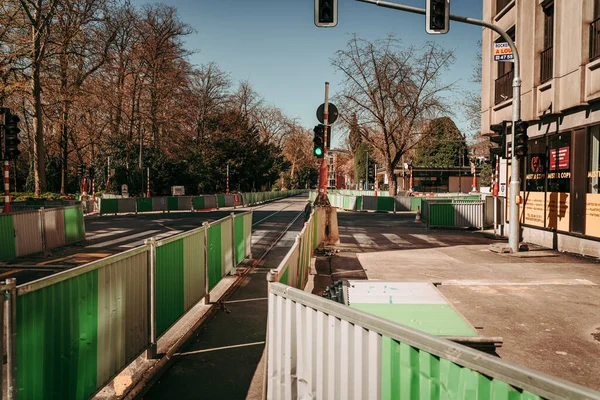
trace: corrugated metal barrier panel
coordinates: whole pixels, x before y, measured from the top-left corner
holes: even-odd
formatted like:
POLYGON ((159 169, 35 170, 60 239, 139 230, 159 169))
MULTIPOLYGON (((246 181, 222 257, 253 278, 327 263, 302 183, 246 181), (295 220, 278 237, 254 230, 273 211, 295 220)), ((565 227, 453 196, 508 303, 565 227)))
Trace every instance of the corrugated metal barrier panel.
POLYGON ((394 211, 394 198, 392 197, 388 197, 378 196, 377 199, 377 211, 387 211, 389 212, 394 211))
POLYGON ((156 251, 156 322, 157 336, 161 336, 176 320, 184 314, 184 258, 183 239, 178 239, 169 243, 163 245, 157 246, 156 251))
POLYGON ((186 196, 182 197, 178 197, 178 210, 192 210, 192 197, 186 196))
POLYGON ((42 236, 40 220, 40 212, 36 211, 31 212, 15 213, 13 214, 13 221, 15 232, 16 256, 20 256, 37 253, 43 251, 42 240, 42 236))
POLYGON ((167 209, 170 211, 175 211, 179 209, 179 202, 177 197, 167 197, 167 209))
POLYGON ((228 274, 234 269, 233 250, 233 218, 226 218, 220 221, 221 229, 221 239, 222 261, 222 277, 228 274))
POLYGON ((363 196, 363 210, 371 210, 373 211, 377 210, 378 201, 378 197, 372 196, 363 196))
POLYGON ((485 204, 483 201, 469 202, 470 203, 454 201, 453 205, 454 209, 454 216, 455 226, 460 227, 468 227, 483 228, 484 222, 484 210, 485 204))
POLYGON ((244 215, 237 215, 234 219, 234 229, 235 233, 234 237, 235 247, 235 263, 236 265, 243 261, 245 257, 245 239, 244 235, 245 231, 244 226, 244 215))
POLYGON ((137 202, 135 198, 128 198, 124 199, 118 199, 118 212, 123 213, 135 213, 137 210, 137 202))
POLYGON ((83 211, 81 207, 77 206, 75 207, 68 207, 64 209, 65 244, 73 243, 85 239, 85 231, 84 224, 83 211))
POLYGON ((205 228, 197 230, 192 234, 183 238, 184 264, 184 309, 187 311, 192 307, 206 295, 205 273, 206 269, 205 260, 205 245, 204 241, 205 233, 205 228))
POLYGON ((430 226, 451 227, 455 226, 454 215, 454 207, 452 204, 436 203, 430 202, 428 208, 428 218, 430 226))
POLYGON ((216 195, 217 202, 217 206, 220 208, 221 207, 225 207, 225 195, 216 195))
POLYGON ((153 211, 153 202, 152 198, 138 198, 136 199, 137 205, 137 212, 141 212, 140 213, 153 211))
POLYGON ((50 209, 48 210, 44 210, 44 234, 47 250, 65 245, 66 236, 65 233, 65 226, 64 209, 50 209))
POLYGON ((167 198, 165 197, 153 197, 152 199, 151 197, 152 205, 152 211, 167 211, 168 209, 167 198))
POLYGON ((119 212, 119 208, 118 199, 100 199, 100 214, 115 214, 119 212))
POLYGON ((204 196, 205 208, 217 208, 217 203, 216 196, 212 195, 208 196, 204 196))
POLYGON ((2 246, 0 246, 0 260, 8 260, 16 257, 15 233, 14 230, 13 218, 11 214, 7 214, 3 215, 0 214, 0 243, 2 243, 2 246))
POLYGON ((201 210, 205 208, 204 196, 195 196, 192 201, 194 210, 201 210))
POLYGON ((268 319, 267 368, 267 399, 390 399, 501 399, 536 400, 544 398, 585 399, 599 398, 600 393, 508 362, 473 349, 400 325, 288 286, 275 282, 270 284, 268 319))
POLYGON ((222 276, 221 274, 222 268, 221 234, 221 225, 214 225, 209 227, 208 232, 208 265, 209 287, 209 291, 213 289, 220 280, 222 276))

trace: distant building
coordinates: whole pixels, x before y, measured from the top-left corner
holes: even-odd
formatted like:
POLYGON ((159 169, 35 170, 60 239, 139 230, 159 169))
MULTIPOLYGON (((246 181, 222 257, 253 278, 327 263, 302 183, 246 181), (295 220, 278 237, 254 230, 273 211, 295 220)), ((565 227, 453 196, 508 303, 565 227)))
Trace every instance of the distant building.
POLYGON ((341 170, 340 155, 349 155, 348 151, 340 149, 328 149, 326 154, 328 169, 328 188, 337 189, 345 189, 349 187, 350 177, 341 170))
MULTIPOLYGON (((520 53, 522 86, 521 105, 522 120, 530 122, 528 153, 522 164, 521 178, 524 203, 521 209, 524 240, 563 250, 600 256, 600 4, 599 0, 483 0, 483 17, 485 21, 499 25, 512 36, 520 53)), ((482 46, 482 99, 481 132, 490 132, 490 125, 512 120, 512 86, 514 64, 510 62, 494 62, 493 57, 494 43, 504 42, 495 32, 484 28, 482 46)), ((507 177, 511 173, 509 164, 506 168, 507 177)))

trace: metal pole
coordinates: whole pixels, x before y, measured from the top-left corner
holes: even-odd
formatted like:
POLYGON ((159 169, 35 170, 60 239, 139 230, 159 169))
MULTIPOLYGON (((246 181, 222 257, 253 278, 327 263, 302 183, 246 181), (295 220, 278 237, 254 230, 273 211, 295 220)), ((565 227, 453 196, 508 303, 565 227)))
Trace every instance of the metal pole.
POLYGON ((10 191, 9 170, 9 161, 5 159, 4 164, 4 183, 5 195, 3 211, 5 213, 9 213, 12 211, 10 203, 10 191))
POLYGON ((147 188, 146 197, 149 198, 150 196, 150 170, 148 166, 147 171, 147 188))
MULTIPOLYGON (((472 18, 453 15, 449 15, 450 20, 458 21, 463 23, 485 27, 497 32, 509 45, 512 51, 514 58, 514 71, 513 88, 512 111, 512 125, 511 129, 513 148, 511 161, 510 204, 509 247, 514 254, 519 251, 520 232, 519 215, 519 206, 516 199, 520 196, 520 161, 514 152, 515 134, 515 129, 516 123, 520 118, 520 98, 521 90, 520 67, 520 56, 514 43, 506 31, 496 25, 472 18)), ((372 4, 383 7, 425 15, 426 9, 407 6, 376 0, 355 0, 357 1, 372 4)))
POLYGON ((10 286, 7 295, 6 309, 7 311, 6 327, 7 361, 7 399, 16 399, 17 395, 17 382, 16 347, 17 345, 16 340, 17 336, 16 327, 16 319, 17 305, 16 298, 17 294, 15 278, 6 279, 6 284, 10 286))
POLYGON ((150 343, 146 354, 148 359, 154 359, 157 355, 157 341, 156 318, 156 242, 154 238, 144 240, 144 244, 148 247, 148 283, 149 319, 149 341, 150 343))
POLYGON ((226 167, 226 194, 229 194, 229 164, 227 164, 226 167))
POLYGON ((365 185, 364 189, 365 191, 368 190, 368 181, 369 183, 368 174, 368 161, 369 163, 368 151, 364 154, 366 155, 365 172, 365 185))

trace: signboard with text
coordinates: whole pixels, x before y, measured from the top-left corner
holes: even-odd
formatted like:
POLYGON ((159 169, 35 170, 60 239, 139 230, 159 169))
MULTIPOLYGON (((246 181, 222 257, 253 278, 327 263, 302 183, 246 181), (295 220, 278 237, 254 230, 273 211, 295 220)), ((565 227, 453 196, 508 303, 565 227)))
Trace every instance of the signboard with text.
POLYGON ((569 147, 564 147, 557 149, 550 149, 550 165, 549 167, 551 171, 559 169, 560 170, 565 169, 569 169, 570 164, 569 163, 569 159, 570 151, 569 147))
POLYGON ((494 43, 494 61, 511 61, 515 58, 514 57, 512 53, 512 49, 510 48, 509 44, 505 42, 500 42, 502 43, 494 43))

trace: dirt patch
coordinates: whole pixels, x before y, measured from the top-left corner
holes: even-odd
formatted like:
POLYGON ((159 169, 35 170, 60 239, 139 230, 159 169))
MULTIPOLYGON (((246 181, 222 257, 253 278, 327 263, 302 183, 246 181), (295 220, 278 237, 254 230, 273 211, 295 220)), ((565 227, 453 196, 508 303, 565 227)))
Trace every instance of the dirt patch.
POLYGON ((596 328, 597 332, 593 333, 591 333, 592 337, 597 341, 600 342, 600 327, 596 328))

